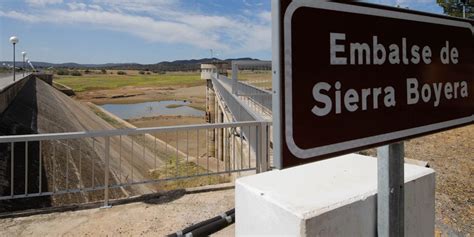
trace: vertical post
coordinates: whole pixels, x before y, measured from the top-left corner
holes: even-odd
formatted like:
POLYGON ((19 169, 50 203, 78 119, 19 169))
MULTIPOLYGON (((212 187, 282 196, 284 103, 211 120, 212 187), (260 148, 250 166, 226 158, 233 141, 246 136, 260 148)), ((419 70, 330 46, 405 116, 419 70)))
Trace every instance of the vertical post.
MULTIPOLYGON (((262 135, 261 137, 262 130, 261 128, 262 124, 258 124, 260 125, 255 126, 255 151, 254 149, 255 155, 255 166, 257 174, 261 173, 262 171, 262 156, 261 152, 262 148, 262 135)), ((250 148, 251 144, 249 141, 249 157, 250 155, 250 148)), ((249 165, 250 163, 250 158, 249 160, 249 165)))
POLYGON ((280 35, 282 28, 281 21, 281 5, 282 1, 278 0, 271 0, 272 24, 272 96, 272 111, 273 129, 272 133, 273 137, 273 164, 277 169, 281 169, 282 165, 282 153, 281 149, 282 145, 282 142, 280 138, 284 137, 284 132, 281 131, 281 125, 283 121, 280 119, 282 114, 281 105, 280 101, 281 97, 282 86, 280 85, 281 71, 284 65, 282 62, 282 53, 283 53, 281 49, 282 43, 281 35, 280 35))
POLYGON ((23 53, 22 57, 23 55, 23 78, 25 75, 25 67, 26 69, 25 64, 25 56, 23 53))
POLYGON ((13 43, 13 80, 15 83, 16 77, 16 73, 15 58, 15 45, 17 44, 13 43))
POLYGON ((15 163, 14 155, 15 151, 14 153, 14 144, 12 141, 11 146, 11 172, 10 170, 11 174, 11 184, 10 182, 11 188, 11 197, 14 197, 14 183, 15 185, 14 178, 14 164, 15 166, 14 161, 15 163))
POLYGON ((232 63, 232 94, 237 94, 237 89, 238 73, 238 66, 236 62, 234 60, 232 63))
POLYGON ((260 171, 265 173, 268 169, 268 126, 266 122, 261 122, 259 126, 259 145, 258 143, 259 148, 260 162, 260 171))
POLYGON ((377 228, 378 236, 383 237, 393 237, 404 236, 404 146, 403 142, 401 142, 377 148, 378 163, 377 161, 378 177, 377 214, 377 228))
POLYGON ((104 187, 105 185, 104 194, 104 204, 103 208, 110 208, 109 201, 109 182, 110 162, 110 137, 105 137, 105 174, 104 187))
POLYGON ((25 144, 25 196, 29 195, 28 194, 28 171, 29 173, 28 168, 28 141, 26 141, 25 144))
POLYGON ((463 3, 463 17, 465 20, 466 16, 466 3, 463 3))

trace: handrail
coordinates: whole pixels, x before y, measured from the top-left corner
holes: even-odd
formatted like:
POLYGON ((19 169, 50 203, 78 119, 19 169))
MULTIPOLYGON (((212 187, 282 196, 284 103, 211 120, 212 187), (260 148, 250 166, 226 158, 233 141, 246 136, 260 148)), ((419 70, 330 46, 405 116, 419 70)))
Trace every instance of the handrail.
POLYGON ((60 133, 38 134, 20 135, 16 135, 0 136, 0 143, 19 142, 33 141, 56 140, 75 139, 82 138, 101 137, 105 137, 125 135, 133 135, 149 133, 162 132, 167 132, 189 130, 214 129, 223 128, 232 128, 244 126, 255 126, 259 125, 263 123, 267 125, 271 125, 271 121, 249 121, 245 122, 238 122, 214 124, 188 125, 162 127, 140 128, 119 129, 113 130, 91 131, 76 132, 60 133))

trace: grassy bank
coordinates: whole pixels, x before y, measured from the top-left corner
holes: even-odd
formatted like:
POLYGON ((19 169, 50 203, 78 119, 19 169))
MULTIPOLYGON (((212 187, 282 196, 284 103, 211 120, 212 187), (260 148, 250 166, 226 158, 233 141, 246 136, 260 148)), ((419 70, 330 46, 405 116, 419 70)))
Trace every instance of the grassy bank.
POLYGON ((206 82, 200 79, 200 74, 196 72, 194 73, 174 73, 158 74, 142 75, 131 72, 127 72, 127 75, 107 74, 84 74, 81 76, 73 76, 65 75, 61 76, 55 75, 55 80, 60 83, 72 88, 76 92, 81 92, 93 90, 109 89, 113 89, 130 86, 137 87, 155 87, 178 86, 186 87, 204 85, 206 82))

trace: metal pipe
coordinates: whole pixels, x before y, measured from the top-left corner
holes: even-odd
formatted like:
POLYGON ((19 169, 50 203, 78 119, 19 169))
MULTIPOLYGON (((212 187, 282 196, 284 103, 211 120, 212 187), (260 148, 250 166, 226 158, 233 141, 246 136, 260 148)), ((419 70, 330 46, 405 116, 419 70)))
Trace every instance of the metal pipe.
POLYGON ((378 236, 389 237, 404 236, 404 146, 403 142, 401 142, 377 148, 377 154, 378 158, 377 165, 377 172, 378 176, 377 183, 377 230, 378 236))
POLYGON ((272 124, 272 121, 259 120, 257 121, 236 122, 228 123, 205 124, 197 125, 189 125, 177 126, 161 127, 125 129, 94 131, 73 132, 65 133, 36 134, 22 135, 0 136, 0 143, 35 141, 48 140, 61 140, 85 138, 104 137, 110 136, 131 135, 136 135, 148 133, 154 133, 171 132, 191 130, 208 129, 230 128, 241 127, 256 126, 262 123, 272 124))
POLYGON ((200 222, 175 233, 168 235, 168 237, 189 236, 207 236, 214 233, 235 222, 235 208, 220 215, 204 221, 200 222))

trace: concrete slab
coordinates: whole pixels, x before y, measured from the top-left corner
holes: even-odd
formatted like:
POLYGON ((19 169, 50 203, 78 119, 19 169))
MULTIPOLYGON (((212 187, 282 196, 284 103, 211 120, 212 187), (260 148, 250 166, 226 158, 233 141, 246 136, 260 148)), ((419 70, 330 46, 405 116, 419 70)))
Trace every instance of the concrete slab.
MULTIPOLYGON (((376 204, 377 182, 377 160, 366 156, 352 154, 285 170, 277 170, 236 180, 236 236, 258 236, 262 235, 283 236, 376 236, 376 204)), ((414 165, 405 164, 405 230, 406 236, 434 236, 434 205, 435 183, 434 170, 414 165)))

